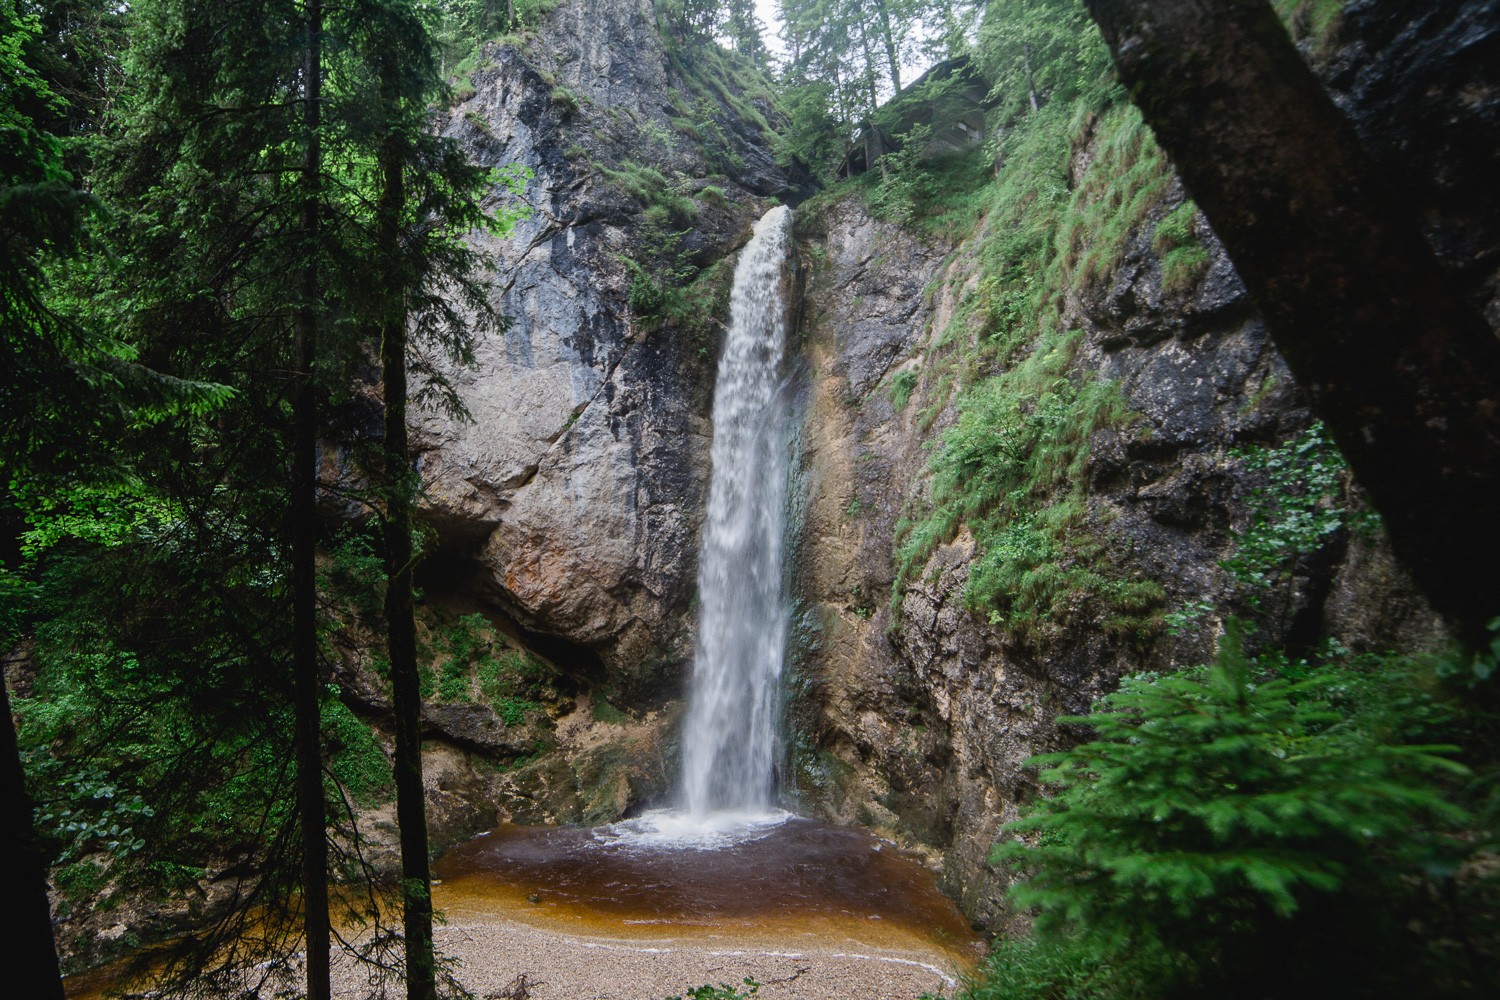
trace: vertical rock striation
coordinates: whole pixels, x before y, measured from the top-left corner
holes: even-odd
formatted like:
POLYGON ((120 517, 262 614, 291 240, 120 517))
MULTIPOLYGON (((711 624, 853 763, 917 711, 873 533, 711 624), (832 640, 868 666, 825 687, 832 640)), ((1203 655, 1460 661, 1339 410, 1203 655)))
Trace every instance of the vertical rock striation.
MULTIPOLYGON (((1186 666, 1209 657, 1215 620, 1176 637, 1160 626, 1126 634, 1111 631, 1101 610, 1087 600, 1025 638, 963 605, 977 549, 966 529, 935 550, 892 608, 893 554, 899 520, 922 502, 930 475, 927 445, 955 423, 953 403, 934 371, 965 295, 977 279, 974 242, 928 246, 845 198, 804 223, 798 235, 814 248, 802 332, 813 376, 804 434, 807 510, 797 561, 802 614, 794 658, 794 771, 808 809, 883 829, 930 854, 947 888, 975 921, 998 929, 1014 918, 1003 900, 1008 874, 986 863, 999 827, 1037 787, 1024 760, 1077 739, 1054 721, 1059 714, 1082 713, 1125 672, 1186 666)), ((1252 612, 1224 565, 1250 522, 1247 498, 1257 481, 1236 449, 1287 442, 1309 426, 1310 415, 1218 243, 1200 219, 1193 234, 1207 259, 1188 285, 1169 280, 1152 236, 1183 197, 1173 181, 1151 213, 1128 234, 1112 268, 1100 279, 1063 290, 1062 322, 1082 333, 1068 377, 1110 380, 1134 419, 1093 431, 1085 471, 1088 527, 1120 570, 1162 585, 1164 612, 1205 600, 1255 615, 1265 645, 1303 650, 1329 635, 1356 649, 1418 648, 1442 639, 1441 628, 1377 536, 1344 529, 1295 562, 1285 583, 1252 612)), ((1340 45, 1321 58, 1324 76, 1369 143, 1425 209, 1431 242, 1493 324, 1499 233, 1487 192, 1498 142, 1495 5, 1457 0, 1414 8, 1357 0, 1349 5, 1340 45)), ((1097 152, 1087 126, 1073 145, 1073 181, 1097 152)))
POLYGON ((632 272, 626 261, 643 255, 645 205, 618 178, 642 166, 657 170, 674 195, 692 203, 682 252, 699 266, 724 258, 743 242, 768 197, 786 187, 759 125, 740 121, 724 95, 735 96, 732 81, 696 105, 697 125, 727 123, 723 162, 714 162, 683 125, 673 96, 709 90, 689 77, 659 36, 650 0, 576 0, 547 12, 522 43, 487 43, 467 97, 454 106, 447 128, 480 163, 521 165, 534 172, 524 197, 533 212, 506 241, 479 237, 498 262, 495 305, 512 323, 475 344, 476 365, 448 373, 473 419, 459 422, 434 411, 419 415, 412 430, 426 490, 423 515, 446 548, 481 565, 485 591, 526 630, 565 641, 567 667, 601 663, 624 698, 675 680, 664 666, 679 659, 683 614, 691 594, 706 475, 713 340, 633 315, 628 300, 632 272))

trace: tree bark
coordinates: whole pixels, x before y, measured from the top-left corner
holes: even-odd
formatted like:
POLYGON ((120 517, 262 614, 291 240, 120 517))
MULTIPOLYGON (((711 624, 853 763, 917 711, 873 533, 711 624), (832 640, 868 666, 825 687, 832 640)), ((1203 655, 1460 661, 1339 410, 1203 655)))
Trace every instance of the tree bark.
POLYGON ((0 810, 0 845, 8 861, 10 897, 0 929, 12 959, 6 969, 7 989, 16 991, 14 995, 49 1000, 63 1000, 64 994, 50 916, 46 862, 36 845, 32 801, 26 791, 15 728, 4 675, 0 672, 0 810))
POLYGON ((377 209, 377 249, 384 269, 387 300, 382 311, 381 348, 384 424, 386 511, 384 541, 387 577, 385 608, 395 735, 394 772, 402 869, 403 930, 405 941, 408 1000, 436 1000, 432 905, 421 753, 421 707, 413 605, 412 476, 407 427, 407 320, 400 254, 400 219, 405 202, 403 141, 394 123, 399 112, 392 57, 388 52, 381 61, 381 93, 386 132, 379 157, 383 186, 377 209))
POLYGON ((900 73, 900 62, 887 0, 876 0, 876 8, 880 16, 882 37, 893 87, 893 94, 899 94, 902 89, 900 73))
POLYGON ((1023 60, 1024 70, 1027 80, 1029 106, 1032 113, 1039 112, 1041 105, 1036 87, 1035 78, 1031 61, 1031 46, 1027 43, 1023 48, 1023 60))
POLYGON ((1468 307, 1436 262, 1413 214, 1392 189, 1297 50, 1266 0, 1086 0, 1114 56, 1118 74, 1232 259, 1279 350, 1385 522, 1394 548, 1436 610, 1453 621, 1464 641, 1477 646, 1500 607, 1500 593, 1491 582, 1500 562, 1500 343, 1477 312, 1468 307))
POLYGON ((327 1000, 331 997, 328 880, 320 725, 320 676, 317 645, 316 521, 317 445, 318 412, 314 372, 317 351, 320 284, 318 258, 321 157, 320 131, 322 10, 320 0, 308 0, 305 60, 305 148, 303 172, 301 300, 296 317, 292 493, 290 506, 292 562, 294 714, 297 798, 302 837, 302 885, 308 1000, 327 1000))

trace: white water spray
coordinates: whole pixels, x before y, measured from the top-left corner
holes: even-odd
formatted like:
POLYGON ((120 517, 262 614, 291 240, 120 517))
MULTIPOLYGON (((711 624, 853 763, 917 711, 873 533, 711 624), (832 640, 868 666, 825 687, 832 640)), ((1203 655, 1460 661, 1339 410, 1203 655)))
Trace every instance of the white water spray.
POLYGON ((763 814, 772 809, 780 711, 778 691, 787 631, 787 614, 783 591, 783 548, 788 467, 785 412, 776 399, 786 331, 783 279, 791 211, 777 206, 759 222, 738 263, 731 293, 729 328, 719 368, 713 414, 712 470, 699 573, 699 630, 690 701, 683 736, 683 780, 686 812, 697 821, 716 813, 763 814))

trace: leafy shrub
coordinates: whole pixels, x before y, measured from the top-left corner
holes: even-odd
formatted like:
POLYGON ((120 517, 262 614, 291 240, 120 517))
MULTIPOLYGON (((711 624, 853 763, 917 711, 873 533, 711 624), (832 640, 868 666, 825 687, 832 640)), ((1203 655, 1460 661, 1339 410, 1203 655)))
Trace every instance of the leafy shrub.
POLYGON ((1327 545, 1338 532, 1350 527, 1365 530, 1374 526, 1373 515, 1357 515, 1350 510, 1345 491, 1347 465, 1318 422, 1276 448, 1256 447, 1236 452, 1248 471, 1262 478, 1248 495, 1249 523, 1241 533, 1234 554, 1223 563, 1225 569, 1246 589, 1246 600, 1252 608, 1259 607, 1264 592, 1290 585, 1298 563, 1327 545))
POLYGON ((1242 655, 1238 625, 1225 636, 1215 665, 1177 676, 1129 678, 1088 717, 1060 720, 1093 727, 1097 738, 1072 750, 1035 758, 1054 793, 1004 829, 1033 838, 1034 843, 1004 842, 992 851, 992 861, 1016 863, 1028 877, 1012 891, 1016 902, 1037 908, 1037 940, 1083 959, 1083 967, 1110 966, 1112 986, 1094 995, 1172 996, 1194 991, 1230 996, 1384 996, 1395 978, 1411 975, 1419 944, 1400 915, 1424 890, 1415 888, 1454 855, 1456 833, 1471 817, 1451 796, 1468 772, 1449 757, 1456 747, 1396 743, 1381 722, 1393 691, 1346 669, 1326 669, 1296 682, 1277 675, 1292 666, 1281 659, 1253 664, 1242 655))
MULTIPOLYGON (((689 1000, 747 1000, 758 993, 759 984, 754 978, 748 977, 741 982, 743 987, 722 983, 716 986, 707 984, 687 990, 686 995, 689 1000)), ((683 996, 672 996, 666 1000, 684 1000, 683 996)))
POLYGON ((324 704, 322 711, 323 740, 328 754, 328 773, 345 789, 356 804, 368 805, 387 799, 393 790, 393 776, 389 760, 372 730, 341 702, 329 701, 324 704))

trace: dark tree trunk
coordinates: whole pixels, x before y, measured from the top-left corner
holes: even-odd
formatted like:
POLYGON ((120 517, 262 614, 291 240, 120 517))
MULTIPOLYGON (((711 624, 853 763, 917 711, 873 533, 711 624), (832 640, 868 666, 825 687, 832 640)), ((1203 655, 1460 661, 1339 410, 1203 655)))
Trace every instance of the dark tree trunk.
POLYGON ((33 820, 33 803, 26 791, 10 703, 4 677, 0 673, 0 810, 0 850, 7 859, 9 897, 0 929, 11 959, 6 965, 6 984, 15 996, 35 997, 39 1000, 63 1000, 64 994, 50 916, 46 863, 36 844, 33 820))
MULTIPOLYGON (((400 217, 405 200, 401 135, 393 131, 384 138, 381 155, 382 192, 377 211, 378 252, 385 266, 386 306, 382 313, 381 354, 383 379, 386 510, 384 537, 387 578, 385 605, 395 735, 394 772, 402 865, 403 928, 405 939, 408 1000, 436 1000, 432 907, 421 753, 421 699, 417 659, 413 603, 412 474, 408 443, 406 355, 407 322, 400 257, 400 217)), ((395 83, 389 77, 396 69, 387 61, 382 67, 382 96, 388 122, 395 121, 395 83)))
POLYGON ((1114 55, 1120 77, 1228 252, 1280 351, 1384 520, 1396 552, 1437 610, 1452 620, 1466 641, 1478 644, 1490 618, 1500 612, 1500 592, 1490 583, 1500 562, 1500 346, 1490 328, 1463 300, 1434 260, 1415 218, 1359 143, 1352 126, 1323 90, 1265 0, 1086 0, 1114 55))
POLYGON ((318 412, 314 372, 317 348, 320 287, 318 256, 321 161, 320 128, 322 11, 320 0, 309 0, 307 18, 308 35, 305 59, 305 154, 303 173, 301 301, 296 318, 293 467, 290 511, 292 559, 294 704, 298 810, 302 833, 302 885, 306 947, 307 997, 311 1000, 330 1000, 330 929, 320 726, 320 675, 317 650, 316 505, 318 412))
POLYGON ((881 32, 894 93, 899 93, 902 88, 900 73, 900 62, 893 29, 889 11, 885 0, 878 0, 877 7, 881 21, 881 32))

